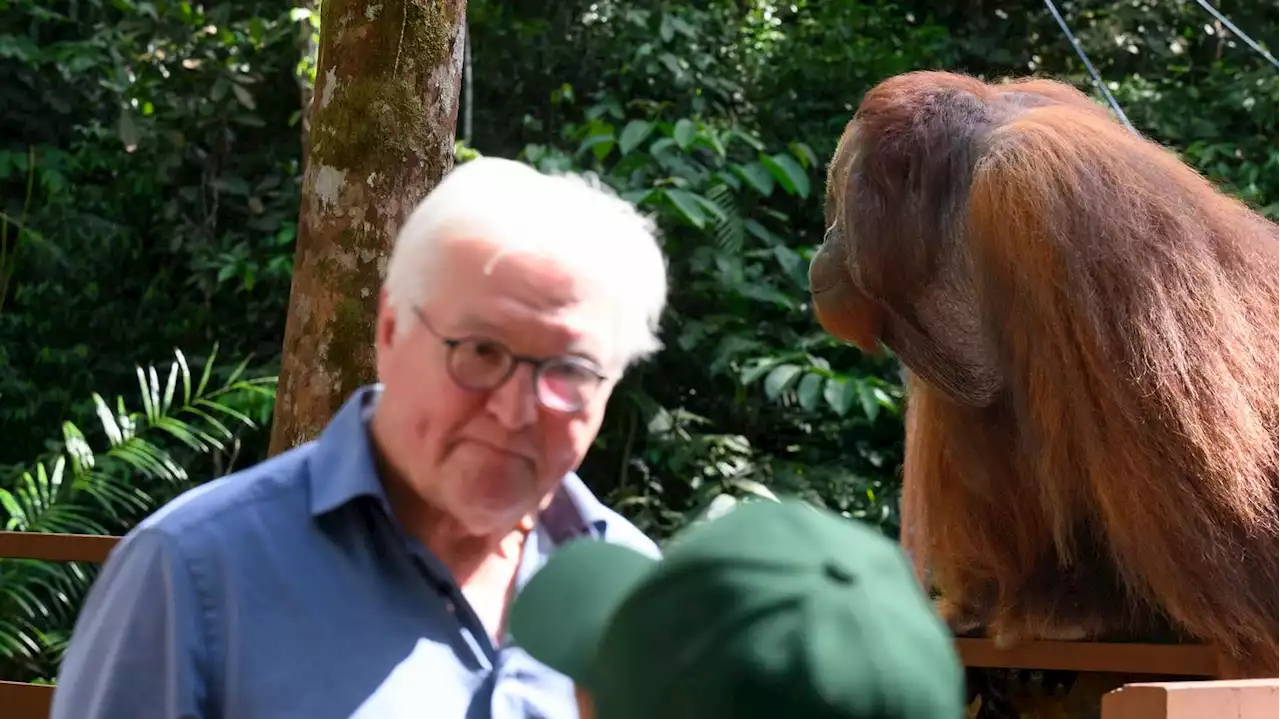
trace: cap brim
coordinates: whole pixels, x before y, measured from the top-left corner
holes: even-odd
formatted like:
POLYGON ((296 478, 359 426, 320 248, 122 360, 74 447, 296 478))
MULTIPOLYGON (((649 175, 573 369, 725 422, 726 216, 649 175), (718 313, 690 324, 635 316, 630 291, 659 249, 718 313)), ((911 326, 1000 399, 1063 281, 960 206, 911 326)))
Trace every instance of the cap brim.
POLYGON ((510 610, 509 628, 515 643, 540 662, 571 678, 580 685, 588 687, 596 647, 613 613, 658 561, 627 547, 598 540, 581 539, 569 543, 556 550, 517 595, 510 610))

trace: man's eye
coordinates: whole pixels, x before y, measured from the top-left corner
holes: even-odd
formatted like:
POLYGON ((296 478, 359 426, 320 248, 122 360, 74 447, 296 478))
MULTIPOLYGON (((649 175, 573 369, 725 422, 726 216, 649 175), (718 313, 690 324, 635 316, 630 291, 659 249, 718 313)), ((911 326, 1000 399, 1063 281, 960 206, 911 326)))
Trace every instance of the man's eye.
POLYGON ((473 345, 473 354, 480 359, 500 359, 505 353, 502 347, 493 342, 478 342, 473 345))
POLYGON ((584 383, 596 380, 596 375, 584 367, 573 363, 558 363, 547 366, 544 372, 548 379, 561 382, 584 383))

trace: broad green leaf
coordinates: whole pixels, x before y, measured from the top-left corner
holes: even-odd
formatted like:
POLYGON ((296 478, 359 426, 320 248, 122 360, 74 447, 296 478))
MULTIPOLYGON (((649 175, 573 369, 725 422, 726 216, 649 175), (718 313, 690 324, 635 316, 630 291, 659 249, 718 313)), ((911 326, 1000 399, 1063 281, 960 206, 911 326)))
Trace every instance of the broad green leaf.
POLYGON ((770 156, 760 155, 760 162, 789 194, 796 195, 807 198, 810 191, 810 183, 808 175, 795 158, 789 155, 780 153, 770 156))
POLYGON ((577 151, 579 155, 589 149, 598 160, 603 160, 612 150, 617 142, 612 134, 597 134, 587 138, 582 142, 577 151))
POLYGON ((686 118, 682 118, 676 122, 673 133, 673 137, 682 150, 687 150, 692 144, 696 131, 696 126, 692 121, 686 118))
POLYGON ((665 194, 686 219, 698 229, 703 229, 706 224, 707 218, 698 199, 688 191, 677 189, 665 189, 665 194))
POLYGON ((841 417, 845 416, 857 398, 857 386, 847 378, 829 378, 824 387, 823 395, 829 406, 841 417))
POLYGON ((232 83, 231 88, 237 100, 247 109, 251 111, 256 110, 256 104, 250 92, 245 88, 238 84, 232 83))
POLYGON ((728 137, 735 137, 741 140, 758 152, 763 152, 765 149, 765 145, 757 138, 753 135, 739 131, 731 131, 728 137))
POLYGON ((784 364, 776 367, 766 376, 764 383, 765 396, 772 401, 789 388, 790 384, 798 377, 802 369, 794 364, 784 364))
POLYGON ((681 66, 680 60, 675 56, 670 53, 663 53, 659 55, 658 59, 675 77, 678 82, 685 74, 681 66))
POLYGON ((712 177, 711 182, 724 185, 735 191, 741 190, 743 183, 741 179, 735 174, 729 171, 720 170, 716 172, 712 177))
POLYGON ((637 190, 629 190, 621 193, 621 198, 633 204, 638 206, 649 200, 656 190, 652 189, 641 189, 637 190))
POLYGON ((709 130, 694 135, 693 145, 703 147, 715 153, 717 157, 724 159, 727 155, 727 149, 716 132, 709 130))
POLYGON ((802 378, 797 388, 797 398, 801 407, 807 411, 813 411, 817 407, 821 397, 821 393, 825 378, 821 375, 810 372, 802 378))
POLYGON ((618 143, 620 151, 623 155, 628 155, 646 140, 654 130, 654 125, 650 122, 639 120, 633 120, 626 125, 621 134, 618 143))
POLYGON ((669 20, 674 29, 690 39, 697 39, 697 35, 694 27, 676 15, 671 15, 664 18, 669 20))
POLYGON ((747 219, 744 223, 745 229, 751 234, 764 242, 772 244, 779 241, 777 237, 760 223, 753 219, 747 219))
POLYGON ((795 298, 769 285, 762 284, 758 282, 749 282, 738 285, 734 288, 741 296, 766 302, 788 310, 798 310, 799 304, 795 298))
POLYGON ((740 377, 740 381, 744 386, 748 386, 752 384, 771 369, 779 363, 776 359, 764 359, 762 360, 757 360, 746 367, 740 377))
POLYGON ((616 100, 611 99, 604 102, 593 105, 587 108, 584 116, 589 120, 593 120, 601 118, 608 115, 620 118, 622 111, 621 107, 616 100))
POLYGON ((731 165, 731 169, 762 196, 767 198, 771 195, 774 188, 774 180, 768 169, 758 162, 753 162, 746 165, 738 164, 731 165))
POLYGON ((788 144, 789 148, 792 152, 800 161, 802 165, 806 170, 818 166, 819 162, 813 150, 804 142, 795 141, 788 144))
POLYGON ((660 158, 665 153, 669 153, 674 157, 664 158, 668 161, 675 159, 674 156, 679 154, 681 150, 676 140, 670 137, 662 137, 653 142, 649 147, 649 154, 656 158, 660 158))
POLYGON ((794 273, 801 265, 803 261, 797 253, 784 245, 777 245, 772 248, 775 256, 779 264, 786 273, 794 273))
POLYGON ((880 410, 880 406, 870 386, 865 382, 860 380, 856 382, 858 394, 864 413, 868 420, 874 421, 878 416, 880 410))

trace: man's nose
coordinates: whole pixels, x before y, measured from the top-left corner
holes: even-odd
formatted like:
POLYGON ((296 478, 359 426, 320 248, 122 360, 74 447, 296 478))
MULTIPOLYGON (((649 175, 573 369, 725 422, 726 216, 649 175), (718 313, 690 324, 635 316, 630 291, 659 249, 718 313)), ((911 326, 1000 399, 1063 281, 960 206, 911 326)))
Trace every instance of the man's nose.
POLYGON ((522 362, 504 383, 490 391, 486 406, 487 410, 508 430, 518 430, 530 425, 537 419, 538 403, 534 382, 534 368, 522 362))

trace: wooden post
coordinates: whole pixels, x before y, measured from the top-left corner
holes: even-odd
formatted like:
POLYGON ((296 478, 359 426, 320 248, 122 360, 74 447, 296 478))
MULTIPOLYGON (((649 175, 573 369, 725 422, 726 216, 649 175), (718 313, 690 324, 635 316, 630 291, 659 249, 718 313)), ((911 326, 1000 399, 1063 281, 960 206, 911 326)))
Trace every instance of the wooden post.
POLYGON ((1233 719, 1276 719, 1280 714, 1280 679, 1255 679, 1251 680, 1154 683, 1127 684, 1103 696, 1101 719, 1215 719, 1229 717, 1233 719))

